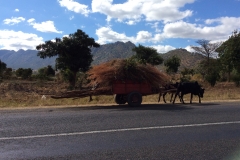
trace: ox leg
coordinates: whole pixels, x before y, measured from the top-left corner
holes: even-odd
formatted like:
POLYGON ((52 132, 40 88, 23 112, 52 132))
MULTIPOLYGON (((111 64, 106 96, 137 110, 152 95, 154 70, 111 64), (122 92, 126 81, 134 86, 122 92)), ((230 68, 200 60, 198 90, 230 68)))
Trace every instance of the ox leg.
POLYGON ((199 96, 198 95, 199 99, 199 103, 201 103, 201 97, 199 96))
POLYGON ((179 95, 179 94, 178 90, 175 94, 174 98, 172 103, 174 104, 175 102, 176 96, 179 95))
POLYGON ((183 99, 183 96, 185 95, 181 94, 181 100, 184 105, 185 103, 183 99))
POLYGON ((163 100, 166 104, 165 96, 167 93, 166 91, 164 94, 163 92, 163 100))
POLYGON ((190 103, 191 105, 192 103, 193 94, 191 92, 190 103))
POLYGON ((181 91, 178 95, 180 102, 182 102, 181 95, 181 91))
POLYGON ((160 101, 160 99, 162 95, 162 92, 159 93, 158 104, 160 101))
POLYGON ((90 95, 89 97, 89 101, 90 103, 93 99, 92 100, 92 95, 90 95))
POLYGON ((173 94, 174 93, 171 93, 171 97, 170 102, 172 102, 173 94))

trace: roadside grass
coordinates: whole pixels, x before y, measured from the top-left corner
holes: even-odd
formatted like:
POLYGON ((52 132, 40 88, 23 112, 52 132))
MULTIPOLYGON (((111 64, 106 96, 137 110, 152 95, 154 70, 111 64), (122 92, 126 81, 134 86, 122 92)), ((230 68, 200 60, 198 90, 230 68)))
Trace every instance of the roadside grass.
MULTIPOLYGON (((33 93, 34 94, 30 94, 23 96, 24 95, 20 92, 15 92, 13 93, 8 93, 6 94, 11 94, 11 98, 5 98, 9 95, 7 95, 4 97, 0 95, 0 108, 12 108, 33 107, 56 106, 70 106, 93 105, 97 105, 116 104, 112 95, 110 96, 98 95, 100 96, 93 96, 93 101, 89 102, 89 97, 82 98, 78 98, 72 99, 74 98, 54 99, 49 96, 51 95, 46 95, 46 99, 42 99, 42 95, 33 93)), ((204 96, 202 99, 202 103, 214 101, 214 102, 219 101, 224 101, 239 100, 240 102, 240 88, 238 87, 234 87, 236 86, 232 83, 222 82, 224 83, 219 83, 214 87, 209 86, 208 84, 204 84, 205 90, 204 96)), ((158 94, 153 95, 143 96, 143 103, 153 103, 158 104, 158 94)), ((190 99, 190 94, 186 94, 184 98, 185 103, 189 103, 190 99)), ((198 96, 193 96, 193 101, 194 103, 198 103, 198 96)), ((170 103, 170 95, 168 94, 167 93, 166 98, 167 103, 170 103)), ((164 102, 162 96, 159 104, 165 103, 164 102)), ((176 103, 180 103, 179 99, 177 97, 176 99, 176 103)))

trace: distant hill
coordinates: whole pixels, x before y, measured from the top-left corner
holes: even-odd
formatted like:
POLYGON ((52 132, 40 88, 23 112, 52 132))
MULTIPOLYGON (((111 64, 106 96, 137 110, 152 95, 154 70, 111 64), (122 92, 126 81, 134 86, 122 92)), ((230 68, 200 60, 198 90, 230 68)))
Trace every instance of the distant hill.
MULTIPOLYGON (((172 50, 166 53, 161 55, 164 60, 168 59, 169 58, 170 58, 175 55, 181 59, 181 64, 179 70, 182 70, 184 68, 195 68, 199 63, 199 62, 205 58, 203 55, 195 53, 188 52, 186 49, 174 49, 176 50, 172 50)), ((163 65, 159 66, 163 68, 163 65)))
POLYGON ((51 58, 42 59, 37 56, 37 52, 39 51, 33 50, 26 50, 26 51, 21 49, 21 50, 16 51, 18 52, 11 50, 0 50, 0 57, 1 61, 7 64, 7 67, 15 69, 22 68, 27 68, 38 69, 50 65, 54 66, 55 64, 55 59, 57 59, 53 57, 51 58))
MULTIPOLYGON (((55 66, 55 61, 56 57, 42 59, 36 55, 38 51, 34 50, 25 50, 27 51, 21 50, 17 51, 4 50, 0 50, 0 59, 8 65, 6 66, 14 69, 23 68, 27 68, 38 69, 44 67, 48 65, 55 66)), ((136 46, 131 42, 116 42, 114 43, 102 45, 98 48, 94 48, 92 49, 93 59, 93 65, 99 64, 108 61, 112 59, 121 58, 126 58, 130 57, 135 54, 132 50, 136 46)), ((192 68, 204 58, 202 55, 198 54, 193 54, 184 49, 176 49, 160 55, 164 58, 164 60, 175 55, 177 55, 181 60, 181 68, 185 67, 192 68)), ((162 64, 160 67, 162 70, 164 67, 162 64)))
POLYGON ((102 45, 98 48, 94 48, 92 49, 93 59, 93 65, 99 64, 113 59, 120 58, 128 58, 135 54, 136 53, 131 50, 137 46, 131 42, 125 42, 127 43, 121 42, 116 42, 114 43, 102 45))

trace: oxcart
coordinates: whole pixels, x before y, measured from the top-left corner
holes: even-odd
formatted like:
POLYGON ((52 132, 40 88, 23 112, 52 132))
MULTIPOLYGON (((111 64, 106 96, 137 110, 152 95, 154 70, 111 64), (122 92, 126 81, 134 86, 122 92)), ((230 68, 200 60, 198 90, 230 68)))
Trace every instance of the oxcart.
POLYGON ((160 88, 152 87, 149 83, 145 82, 140 82, 128 80, 115 80, 117 81, 113 81, 111 88, 93 88, 89 89, 81 90, 70 91, 63 93, 60 95, 51 96, 51 97, 56 99, 65 98, 77 98, 90 97, 90 100, 92 96, 105 95, 114 95, 114 99, 117 104, 123 104, 128 103, 129 106, 137 106, 141 105, 142 101, 142 96, 150 95, 155 94, 161 93, 161 92, 160 88))

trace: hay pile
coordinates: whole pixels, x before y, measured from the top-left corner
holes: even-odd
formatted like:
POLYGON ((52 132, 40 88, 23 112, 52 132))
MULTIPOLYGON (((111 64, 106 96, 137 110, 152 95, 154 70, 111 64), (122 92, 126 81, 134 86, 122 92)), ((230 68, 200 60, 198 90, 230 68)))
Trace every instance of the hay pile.
POLYGON ((157 68, 149 64, 141 64, 136 62, 136 61, 129 59, 115 59, 99 65, 97 65, 91 68, 88 72, 88 78, 90 81, 89 86, 96 86, 97 84, 97 89, 103 88, 107 90, 108 87, 111 91, 112 82, 116 80, 131 80, 135 81, 140 82, 144 81, 150 84, 151 86, 156 87, 162 86, 166 84, 169 80, 169 76, 164 73, 161 73, 157 68))

